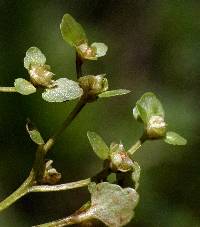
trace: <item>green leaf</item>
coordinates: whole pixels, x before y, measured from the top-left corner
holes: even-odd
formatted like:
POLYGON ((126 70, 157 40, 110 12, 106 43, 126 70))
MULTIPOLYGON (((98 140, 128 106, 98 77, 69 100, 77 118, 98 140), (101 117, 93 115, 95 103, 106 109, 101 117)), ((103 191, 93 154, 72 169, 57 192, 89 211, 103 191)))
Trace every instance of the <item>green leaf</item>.
POLYGON ((30 121, 29 119, 26 125, 27 132, 28 132, 30 137, 32 141, 39 145, 43 145, 44 143, 44 141, 40 133, 30 121))
POLYGON ((134 211, 133 211, 137 204, 139 199, 139 195, 138 194, 134 189, 130 188, 121 188, 119 185, 111 184, 107 182, 97 184, 93 183, 89 186, 89 190, 91 194, 91 206, 89 210, 88 209, 88 213, 91 213, 91 218, 93 218, 97 219, 101 221, 108 226, 113 227, 118 227, 126 225, 132 219, 134 215, 134 211))
POLYGON ((61 33, 63 38, 66 42, 72 46, 78 46, 82 44, 83 43, 87 43, 87 38, 84 30, 80 24, 69 14, 65 14, 62 19, 60 26, 61 33))
POLYGON ((31 47, 27 50, 26 55, 24 59, 24 67, 28 70, 30 69, 31 65, 39 65, 43 66, 44 65, 46 61, 46 57, 45 56, 41 51, 39 48, 35 47, 31 47))
POLYGON ((89 141, 94 151, 99 158, 103 160, 107 159, 109 155, 109 149, 105 142, 103 140, 99 135, 94 132, 92 132, 88 131, 87 134, 89 141))
POLYGON ((96 51, 96 55, 97 59, 99 57, 105 56, 107 52, 108 48, 107 45, 103 44, 105 43, 100 43, 94 42, 96 43, 92 43, 91 46, 93 49, 94 47, 96 51))
POLYGON ((141 118, 144 123, 147 124, 149 120, 152 116, 160 116, 164 118, 164 110, 161 103, 153 93, 149 92, 147 92, 138 100, 136 104, 136 108, 133 112, 135 118, 137 119, 141 118), (138 114, 139 112, 139 116, 138 114))
POLYGON ((45 92, 42 93, 42 97, 45 101, 50 102, 63 102, 68 100, 72 100, 78 98, 83 94, 83 90, 82 89, 77 82, 70 80, 66 78, 61 78, 55 81, 55 87, 46 89, 45 92))
POLYGON ((185 145, 187 144, 187 140, 178 134, 174 132, 168 132, 167 131, 166 136, 164 140, 166 143, 174 145, 185 145))
POLYGON ((141 170, 139 165, 136 161, 135 163, 134 161, 133 166, 132 179, 135 183, 135 190, 137 190, 139 186, 140 172, 141 170))
POLYGON ((136 105, 133 109, 133 115, 136 121, 142 122, 142 120, 140 116, 140 114, 136 105))
POLYGON ((28 95, 36 92, 36 88, 28 81, 22 78, 17 78, 16 80, 15 78, 14 86, 17 92, 23 95, 28 95))
POLYGON ((119 89, 115 90, 112 90, 104 92, 98 95, 98 97, 103 98, 111 97, 115 96, 124 95, 130 93, 130 91, 125 89, 119 89))

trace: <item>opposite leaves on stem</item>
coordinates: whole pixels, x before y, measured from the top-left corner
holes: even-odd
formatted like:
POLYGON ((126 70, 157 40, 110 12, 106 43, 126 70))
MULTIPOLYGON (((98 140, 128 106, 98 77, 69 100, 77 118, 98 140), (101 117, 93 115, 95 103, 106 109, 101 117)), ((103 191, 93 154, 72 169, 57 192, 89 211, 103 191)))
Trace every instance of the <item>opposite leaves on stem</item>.
POLYGON ((82 26, 69 14, 65 14, 62 19, 60 26, 61 33, 64 40, 70 45, 74 47, 75 47, 76 51, 81 59, 96 60, 100 57, 105 56, 108 49, 108 47, 103 43, 93 43, 90 45, 88 44, 88 40, 85 32, 82 26))

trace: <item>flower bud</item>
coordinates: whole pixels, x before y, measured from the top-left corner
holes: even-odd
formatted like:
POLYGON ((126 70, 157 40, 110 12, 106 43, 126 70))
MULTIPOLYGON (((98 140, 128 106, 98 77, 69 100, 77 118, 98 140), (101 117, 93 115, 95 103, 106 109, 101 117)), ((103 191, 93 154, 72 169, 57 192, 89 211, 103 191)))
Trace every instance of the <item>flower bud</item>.
POLYGON ((80 57, 84 59, 95 60, 97 59, 96 54, 96 48, 92 47, 91 47, 86 43, 82 43, 81 45, 77 46, 77 52, 78 52, 80 57))
POLYGON ((99 94, 108 90, 108 82, 106 78, 104 78, 104 75, 98 75, 96 76, 90 75, 86 76, 84 76, 80 78, 79 79, 79 84, 80 86, 83 90, 88 96, 89 100, 92 101, 96 99, 98 94, 99 94))
POLYGON ((54 87, 54 80, 52 80, 52 78, 54 74, 51 72, 50 71, 50 66, 46 65, 43 66, 39 65, 33 65, 29 71, 30 79, 33 85, 37 86, 35 87, 39 86, 43 87, 48 88, 54 87))
POLYGON ((118 145, 118 150, 114 152, 112 152, 110 156, 111 160, 111 169, 115 171, 127 172, 127 171, 131 170, 133 166, 133 162, 128 155, 128 154, 124 149, 123 145, 121 144, 118 145))
POLYGON ((159 116, 151 116, 149 121, 147 125, 146 132, 149 139, 158 139, 163 137, 164 135, 165 137, 166 131, 166 124, 163 117, 159 116))
POLYGON ((61 178, 61 174, 54 168, 52 166, 53 161, 51 160, 50 160, 46 162, 44 175, 42 181, 43 184, 49 184, 53 185, 59 182, 61 178))

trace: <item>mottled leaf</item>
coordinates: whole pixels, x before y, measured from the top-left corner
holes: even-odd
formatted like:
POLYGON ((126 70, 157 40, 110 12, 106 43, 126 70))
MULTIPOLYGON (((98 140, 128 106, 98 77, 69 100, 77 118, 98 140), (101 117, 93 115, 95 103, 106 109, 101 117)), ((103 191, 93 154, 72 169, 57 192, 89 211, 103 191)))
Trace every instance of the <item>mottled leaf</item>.
POLYGON ((69 14, 65 14, 62 19, 62 21, 60 25, 60 28, 62 36, 65 41, 72 46, 77 46, 87 42, 87 38, 84 30, 80 24, 69 14))
POLYGON ((42 97, 45 101, 50 102, 63 102, 68 100, 72 100, 80 97, 83 93, 83 91, 80 87, 77 82, 70 80, 66 78, 61 78, 55 81, 55 87, 46 89, 45 92, 42 93, 42 97))
POLYGON ((97 58, 100 57, 105 56, 107 52, 108 48, 107 45, 106 45, 103 43, 98 43, 96 42, 90 45, 92 46, 90 47, 95 48, 96 52, 96 56, 97 58))
POLYGON ((14 86, 17 92, 23 95, 28 95, 36 92, 36 88, 28 81, 22 78, 17 78, 16 80, 15 78, 14 86))
POLYGON ((115 96, 124 95, 130 93, 130 91, 125 89, 119 89, 115 90, 112 90, 104 92, 98 95, 98 97, 103 98, 111 97, 115 96))
POLYGON ((91 217, 95 218, 101 221, 108 226, 113 227, 118 227, 126 225, 132 219, 134 215, 134 211, 133 211, 137 204, 139 199, 139 195, 138 194, 134 189, 130 188, 121 188, 119 185, 111 184, 107 182, 103 182, 103 183, 96 184, 92 183, 89 187, 89 190, 91 194, 91 207, 88 212, 91 213, 91 217))
POLYGON ((46 62, 46 58, 44 54, 43 54, 39 48, 35 47, 31 47, 27 50, 26 55, 24 59, 24 67, 28 70, 29 70, 31 65, 39 65, 43 66, 45 63, 46 62))
POLYGON ((44 143, 44 141, 40 133, 34 125, 29 121, 28 121, 26 125, 27 132, 28 132, 30 137, 32 141, 39 145, 43 145, 44 143))
POLYGON ((105 142, 103 140, 99 135, 94 132, 89 132, 91 131, 87 132, 87 135, 91 145, 94 151, 99 158, 103 160, 107 159, 109 155, 109 149, 105 142))
POLYGON ((166 136, 164 140, 166 143, 174 145, 185 145, 187 144, 187 140, 178 134, 174 132, 168 132, 167 131, 166 136))

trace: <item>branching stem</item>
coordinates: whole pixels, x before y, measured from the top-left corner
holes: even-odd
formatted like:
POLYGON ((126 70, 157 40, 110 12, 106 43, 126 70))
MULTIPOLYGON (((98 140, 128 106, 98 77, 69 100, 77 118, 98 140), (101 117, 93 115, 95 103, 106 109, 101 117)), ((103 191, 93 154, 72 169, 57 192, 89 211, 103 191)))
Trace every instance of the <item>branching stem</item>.
POLYGON ((47 192, 60 191, 73 189, 82 187, 89 186, 87 185, 91 182, 90 178, 82 180, 74 182, 73 182, 57 185, 46 185, 32 186, 29 191, 30 192, 47 192))
POLYGON ((19 199, 29 192, 29 188, 34 184, 34 173, 33 169, 30 173, 29 177, 28 177, 20 187, 4 200, 1 202, 0 203, 0 212, 2 211, 11 205, 19 199))
POLYGON ((45 186, 32 186, 36 183, 40 183, 40 181, 43 175, 44 169, 44 159, 48 149, 49 151, 55 142, 56 138, 60 136, 63 132, 70 124, 73 120, 78 114, 87 102, 83 96, 72 111, 68 116, 61 126, 59 130, 51 137, 49 139, 44 145, 39 145, 36 154, 36 156, 34 164, 29 176, 19 188, 4 200, 0 203, 0 211, 4 210, 26 194, 33 191, 42 191, 46 190, 47 191, 65 190, 80 187, 87 186, 85 185, 89 184, 89 179, 84 180, 82 181, 74 182, 56 186, 48 186, 45 190, 45 186))

